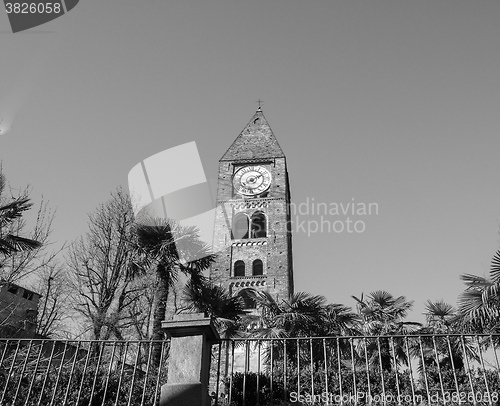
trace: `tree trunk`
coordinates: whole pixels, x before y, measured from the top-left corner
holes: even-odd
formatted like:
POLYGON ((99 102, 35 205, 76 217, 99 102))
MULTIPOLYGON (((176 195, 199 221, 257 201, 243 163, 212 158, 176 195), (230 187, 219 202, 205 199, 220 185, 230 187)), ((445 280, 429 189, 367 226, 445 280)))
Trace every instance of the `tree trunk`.
POLYGON ((152 339, 158 342, 153 343, 152 358, 153 365, 157 367, 160 363, 162 344, 161 340, 165 337, 161 325, 165 318, 166 306, 168 298, 170 273, 167 267, 163 264, 159 264, 156 269, 157 279, 157 284, 156 288, 153 324, 152 335, 152 339))

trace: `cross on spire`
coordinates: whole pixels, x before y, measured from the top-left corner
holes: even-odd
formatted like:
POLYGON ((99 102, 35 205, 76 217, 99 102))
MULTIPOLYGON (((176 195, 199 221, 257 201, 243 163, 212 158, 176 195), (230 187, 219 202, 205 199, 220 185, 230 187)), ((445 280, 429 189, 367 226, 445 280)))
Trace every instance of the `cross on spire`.
POLYGON ((255 102, 259 103, 258 104, 258 110, 261 110, 262 104, 263 106, 263 102, 259 97, 259 100, 255 102))

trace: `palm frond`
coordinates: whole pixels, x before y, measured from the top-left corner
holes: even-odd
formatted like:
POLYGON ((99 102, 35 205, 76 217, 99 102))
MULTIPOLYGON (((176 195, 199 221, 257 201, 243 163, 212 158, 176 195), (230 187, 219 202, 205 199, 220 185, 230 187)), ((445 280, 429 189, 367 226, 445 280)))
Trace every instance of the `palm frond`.
POLYGON ((492 280, 495 284, 499 284, 500 282, 500 250, 497 250, 492 259, 490 269, 490 275, 492 280))
POLYGON ((7 204, 0 207, 0 227, 4 227, 9 224, 16 219, 21 217, 24 211, 28 210, 32 205, 29 200, 29 198, 24 197, 15 200, 7 204))
POLYGON ((425 307, 426 309, 426 314, 430 315, 434 317, 445 318, 454 315, 455 311, 454 307, 443 301, 442 300, 434 302, 428 300, 425 307))
POLYGON ((257 307, 261 309, 266 313, 270 315, 274 316, 281 313, 281 309, 273 296, 269 292, 265 291, 260 291, 250 290, 249 293, 251 297, 256 301, 257 307))
POLYGON ((6 181, 5 177, 1 172, 0 175, 0 195, 1 195, 6 185, 6 181))
POLYGON ((278 338, 287 338, 289 337, 289 333, 284 329, 276 326, 271 326, 273 327, 266 327, 254 330, 251 333, 252 338, 261 338, 265 339, 278 338))
POLYGON ((479 276, 471 274, 462 274, 461 276, 460 274, 460 279, 464 282, 467 287, 467 289, 471 288, 487 286, 491 285, 492 283, 491 281, 484 277, 479 276))
POLYGON ((394 297, 389 292, 380 290, 378 291, 372 292, 370 295, 372 301, 382 307, 386 307, 392 305, 394 302, 394 297))
POLYGON ((30 239, 9 234, 0 239, 0 253, 7 255, 18 252, 27 251, 32 250, 38 248, 42 245, 40 242, 30 239))
POLYGON ((485 302, 484 299, 483 291, 477 289, 473 290, 467 290, 461 294, 458 300, 459 309, 466 323, 468 322, 485 326, 495 320, 499 317, 499 310, 498 306, 492 306, 485 302))

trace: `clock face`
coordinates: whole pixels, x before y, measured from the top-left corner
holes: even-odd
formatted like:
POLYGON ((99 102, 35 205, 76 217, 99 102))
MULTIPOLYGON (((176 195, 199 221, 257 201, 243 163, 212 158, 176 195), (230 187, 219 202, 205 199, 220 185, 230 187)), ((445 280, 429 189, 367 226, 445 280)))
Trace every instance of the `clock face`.
POLYGON ((270 172, 265 168, 261 166, 247 166, 239 169, 235 174, 233 180, 233 185, 236 192, 243 195, 252 196, 258 195, 266 191, 270 186, 272 178, 270 172))

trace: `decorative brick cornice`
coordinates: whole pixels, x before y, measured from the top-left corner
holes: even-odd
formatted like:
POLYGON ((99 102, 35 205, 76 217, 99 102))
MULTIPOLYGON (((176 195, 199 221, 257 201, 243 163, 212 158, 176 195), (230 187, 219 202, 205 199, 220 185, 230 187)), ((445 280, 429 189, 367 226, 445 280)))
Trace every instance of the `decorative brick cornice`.
POLYGON ((264 209, 268 207, 268 202, 264 202, 260 201, 262 202, 247 202, 233 203, 232 206, 235 210, 254 209, 264 209))
POLYGON ((237 242, 230 244, 234 247, 253 246, 267 245, 267 241, 263 240, 258 240, 260 241, 253 241, 237 242))
POLYGON ((284 198, 256 198, 254 199, 244 200, 238 199, 220 200, 216 202, 219 203, 228 203, 233 205, 242 204, 251 204, 259 202, 263 202, 268 203, 275 201, 286 201, 286 199, 284 198))
POLYGON ((256 276, 234 277, 230 278, 231 282, 229 286, 232 288, 244 288, 261 287, 266 285, 266 281, 267 277, 264 275, 260 276, 256 276))
POLYGON ((260 164, 271 164, 275 161, 276 157, 261 157, 257 158, 246 159, 230 160, 220 160, 220 162, 229 162, 234 166, 238 166, 241 164, 257 163, 260 164))

